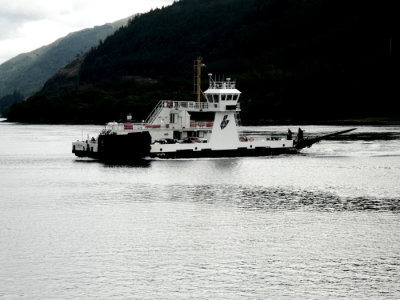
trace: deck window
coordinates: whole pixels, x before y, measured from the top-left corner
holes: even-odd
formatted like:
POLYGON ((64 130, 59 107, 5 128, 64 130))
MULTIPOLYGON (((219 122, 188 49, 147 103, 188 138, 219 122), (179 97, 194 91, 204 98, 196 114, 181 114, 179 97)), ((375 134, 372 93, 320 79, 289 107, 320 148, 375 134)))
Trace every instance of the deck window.
POLYGON ((176 114, 172 114, 174 113, 170 114, 170 124, 175 124, 176 122, 176 114))

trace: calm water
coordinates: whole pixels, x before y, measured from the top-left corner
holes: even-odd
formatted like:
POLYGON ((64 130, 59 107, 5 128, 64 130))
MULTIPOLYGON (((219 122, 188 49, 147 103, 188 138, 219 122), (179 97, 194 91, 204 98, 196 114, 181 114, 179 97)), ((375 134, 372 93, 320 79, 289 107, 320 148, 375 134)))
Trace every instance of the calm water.
MULTIPOLYGON (((342 298, 400 299, 400 127, 361 127, 355 132, 343 138, 321 142, 299 155, 256 158, 177 160, 150 160, 136 166, 108 165, 91 160, 75 158, 71 152, 71 142, 82 137, 82 132, 96 133, 101 127, 85 126, 19 125, 0 122, 0 299, 189 299, 342 298)), ((315 134, 339 130, 343 127, 304 126, 306 133, 315 134)), ((287 127, 244 128, 254 131, 286 132, 287 127)))

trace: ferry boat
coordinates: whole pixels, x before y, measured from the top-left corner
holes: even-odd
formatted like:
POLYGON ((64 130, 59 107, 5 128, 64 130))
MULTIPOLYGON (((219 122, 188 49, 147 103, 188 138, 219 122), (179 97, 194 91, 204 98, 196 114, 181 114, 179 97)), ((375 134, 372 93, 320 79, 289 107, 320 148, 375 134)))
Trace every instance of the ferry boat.
POLYGON ((305 138, 300 127, 296 136, 289 130, 286 136, 282 137, 246 135, 239 130, 240 122, 239 114, 241 110, 239 101, 241 93, 236 87, 236 82, 228 78, 218 82, 209 73, 209 87, 203 94, 200 90, 200 79, 201 59, 195 61, 195 88, 197 97, 196 101, 161 100, 156 106, 145 121, 141 123, 132 123, 130 115, 124 123, 111 122, 107 124, 105 129, 95 138, 73 142, 72 151, 77 157, 89 157, 104 160, 134 160, 148 157, 153 158, 183 158, 216 157, 263 156, 269 155, 298 153, 302 149, 328 137, 352 131, 354 128, 314 138, 305 138), (202 113, 213 114, 213 120, 207 121, 198 121, 191 118, 196 112, 196 116, 202 113), (204 96, 202 102, 200 95, 204 96))

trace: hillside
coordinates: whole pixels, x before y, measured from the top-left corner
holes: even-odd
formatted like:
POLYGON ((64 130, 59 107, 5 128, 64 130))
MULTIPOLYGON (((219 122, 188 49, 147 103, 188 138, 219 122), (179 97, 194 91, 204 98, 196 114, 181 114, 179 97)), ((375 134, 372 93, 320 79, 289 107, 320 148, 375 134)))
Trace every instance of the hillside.
POLYGON ((16 90, 27 97, 40 90, 45 82, 58 70, 70 62, 78 55, 86 52, 92 47, 97 45, 101 39, 103 40, 121 26, 126 24, 128 20, 124 19, 117 22, 75 32, 67 35, 46 46, 40 48, 28 53, 21 54, 0 65, 0 98, 12 93, 16 90))
POLYGON ((350 2, 342 0, 182 0, 170 6, 138 16, 87 54, 74 78, 64 79, 60 76, 47 83, 41 92, 13 109, 9 115, 10 120, 38 122, 102 122, 123 117, 127 112, 133 112, 135 119, 143 119, 159 98, 192 98, 192 65, 194 57, 203 56, 207 65, 205 72, 229 76, 237 80, 239 89, 243 92, 242 105, 244 120, 264 122, 268 119, 310 122, 331 119, 383 116, 388 117, 398 116, 395 109, 395 99, 399 98, 397 83, 398 52, 394 46, 397 39, 395 10, 386 3, 356 0, 350 2))

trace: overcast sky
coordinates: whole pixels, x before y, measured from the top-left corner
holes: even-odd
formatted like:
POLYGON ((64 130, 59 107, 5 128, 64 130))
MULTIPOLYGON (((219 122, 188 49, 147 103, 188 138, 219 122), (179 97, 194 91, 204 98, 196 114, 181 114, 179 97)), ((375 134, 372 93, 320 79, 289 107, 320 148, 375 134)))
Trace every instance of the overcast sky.
POLYGON ((71 32, 116 21, 140 12, 145 12, 153 8, 170 5, 174 0, 0 0, 0 64, 9 59, 19 54, 31 51, 40 47, 51 43, 57 39, 66 35, 71 32))

